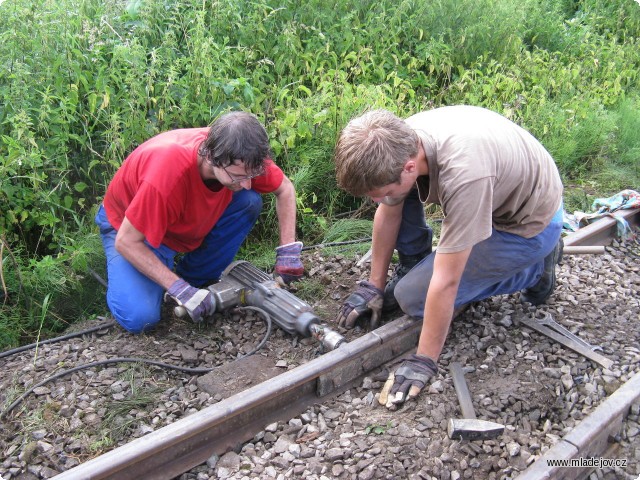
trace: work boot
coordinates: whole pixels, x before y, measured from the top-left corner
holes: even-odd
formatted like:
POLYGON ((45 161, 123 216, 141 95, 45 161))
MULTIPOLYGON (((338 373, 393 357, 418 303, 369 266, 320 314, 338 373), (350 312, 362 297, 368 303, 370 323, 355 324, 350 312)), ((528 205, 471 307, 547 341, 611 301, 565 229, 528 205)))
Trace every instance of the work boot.
POLYGON ((559 241, 550 254, 547 255, 544 260, 544 269, 540 280, 532 287, 524 289, 521 293, 520 299, 524 302, 528 302, 536 306, 546 302, 555 289, 556 281, 556 276, 555 267, 562 260, 563 248, 564 245, 561 237, 559 241))
POLYGON ((422 254, 412 255, 405 255, 399 252, 399 261, 395 268, 390 280, 386 283, 383 298, 383 312, 388 312, 396 309, 399 305, 394 294, 395 288, 398 282, 418 263, 429 254, 432 253, 430 249, 422 254))

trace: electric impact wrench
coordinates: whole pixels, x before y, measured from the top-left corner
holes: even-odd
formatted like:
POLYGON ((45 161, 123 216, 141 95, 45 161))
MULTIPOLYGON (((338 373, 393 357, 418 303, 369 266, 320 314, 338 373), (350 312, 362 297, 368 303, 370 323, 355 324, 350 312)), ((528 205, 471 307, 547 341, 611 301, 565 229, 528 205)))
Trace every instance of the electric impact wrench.
MULTIPOLYGON (((213 297, 215 304, 215 311, 220 312, 239 306, 250 306, 262 309, 270 316, 273 322, 289 334, 296 334, 317 339, 327 350, 333 350, 339 347, 345 341, 344 337, 321 322, 308 304, 280 286, 270 275, 254 266, 249 262, 240 260, 232 263, 222 273, 219 282, 208 287, 213 297)), ((178 306, 173 310, 177 317, 187 316, 186 308, 178 306)))

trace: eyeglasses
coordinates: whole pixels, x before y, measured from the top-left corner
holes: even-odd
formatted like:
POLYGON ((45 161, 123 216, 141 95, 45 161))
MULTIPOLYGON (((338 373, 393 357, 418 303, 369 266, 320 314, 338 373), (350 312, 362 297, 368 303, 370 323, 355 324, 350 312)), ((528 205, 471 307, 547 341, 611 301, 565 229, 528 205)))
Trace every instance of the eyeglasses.
POLYGON ((227 167, 222 167, 222 168, 231 180, 231 184, 238 184, 262 175, 266 172, 263 168, 257 171, 250 175, 246 175, 238 176, 232 174, 225 168, 227 167))

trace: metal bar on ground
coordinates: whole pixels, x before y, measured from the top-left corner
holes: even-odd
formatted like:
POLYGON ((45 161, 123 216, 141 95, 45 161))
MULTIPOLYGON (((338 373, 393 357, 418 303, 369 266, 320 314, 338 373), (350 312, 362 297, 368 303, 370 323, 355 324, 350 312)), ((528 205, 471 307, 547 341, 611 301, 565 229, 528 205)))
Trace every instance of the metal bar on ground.
POLYGON ((595 245, 575 246, 571 245, 567 246, 565 245, 563 250, 563 254, 572 255, 592 254, 596 254, 596 255, 605 253, 605 245, 595 245))
MULTIPOLYGON (((617 238, 617 221, 609 215, 601 218, 590 224, 580 229, 564 238, 564 242, 565 246, 576 246, 587 245, 591 246, 600 245, 610 245, 613 238, 617 238)), ((633 226, 638 226, 640 223, 640 209, 628 209, 615 211, 612 216, 623 218, 633 226)))
POLYGON ((457 362, 452 362, 450 366, 450 372, 459 403, 463 418, 468 419, 475 419, 476 416, 472 401, 472 398, 465 379, 462 365, 457 362))
POLYGON ((602 347, 592 345, 582 338, 572 332, 562 325, 555 321, 549 312, 544 312, 544 319, 538 319, 538 322, 542 325, 547 327, 559 333, 565 337, 594 351, 598 350, 602 351, 602 347))
POLYGON ((422 322, 404 316, 377 329, 322 356, 209 407, 60 474, 54 478, 58 480, 102 479, 125 480, 157 480, 170 479, 206 461, 214 454, 222 454, 248 440, 270 423, 294 417, 315 403, 319 403, 340 391, 347 389, 357 380, 372 370, 415 347, 418 340, 422 322))
POLYGON ((537 321, 527 317, 522 317, 516 320, 532 329, 556 341, 604 367, 610 369, 614 363, 613 361, 595 352, 589 348, 568 338, 546 326, 542 325, 537 321))

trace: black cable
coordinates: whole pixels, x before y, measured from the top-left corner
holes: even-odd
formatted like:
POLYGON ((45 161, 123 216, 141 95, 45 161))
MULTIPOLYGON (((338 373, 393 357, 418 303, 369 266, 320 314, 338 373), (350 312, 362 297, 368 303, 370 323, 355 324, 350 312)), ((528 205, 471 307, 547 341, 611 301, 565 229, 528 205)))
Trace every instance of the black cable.
POLYGON ((348 241, 334 242, 322 243, 314 245, 303 247, 301 251, 324 248, 351 244, 371 242, 372 238, 370 237, 366 237, 364 238, 348 241))
MULTIPOLYGON (((64 370, 46 378, 37 384, 27 390, 4 410, 0 415, 0 420, 2 420, 30 394, 37 388, 42 386, 54 380, 83 369, 104 365, 116 363, 143 363, 151 365, 193 374, 204 374, 210 372, 219 367, 203 368, 192 368, 173 365, 153 360, 133 357, 124 357, 122 358, 109 359, 90 363, 77 366, 68 370, 64 370)), ((254 354, 262 348, 266 343, 271 333, 272 327, 272 322, 268 313, 261 308, 249 306, 238 307, 238 310, 251 310, 261 314, 266 326, 266 332, 264 338, 253 350, 237 359, 238 360, 254 354)))
POLYGON ((44 340, 0 353, 0 359, 15 354, 38 347, 40 345, 48 344, 81 336, 101 330, 113 327, 118 323, 114 320, 112 320, 86 330, 75 332, 58 337, 44 340))
POLYGON ((99 282, 104 288, 108 288, 108 284, 107 283, 96 271, 89 267, 88 268, 89 273, 93 276, 95 280, 99 282))
POLYGON ((242 307, 237 307, 237 309, 242 310, 251 310, 261 314, 266 325, 266 332, 261 342, 257 345, 255 349, 239 358, 239 359, 244 358, 250 356, 254 354, 261 349, 266 343, 271 334, 272 328, 272 323, 270 315, 264 310, 258 307, 248 306, 244 306, 242 307))
POLYGON ((184 367, 179 367, 151 360, 138 358, 116 358, 80 365, 70 369, 61 371, 56 374, 46 378, 37 384, 28 389, 0 414, 0 421, 25 399, 31 393, 37 388, 42 386, 54 380, 83 369, 115 363, 123 363, 127 362, 134 363, 139 362, 176 370, 185 371, 188 373, 207 373, 212 369, 191 369, 184 367))
MULTIPOLYGON (((118 324, 113 320, 89 329, 37 342, 3 352, 0 352, 0 359, 35 348, 39 346, 53 343, 78 337, 101 330, 110 328, 118 324)), ((314 245, 303 247, 303 251, 307 250, 324 248, 352 244, 370 242, 372 237, 365 238, 347 241, 322 243, 314 245)), ((107 282, 96 272, 92 269, 88 268, 89 273, 103 286, 107 289, 107 282)), ((243 308, 251 309, 248 306, 243 308)), ((271 322, 269 318, 269 324, 271 322)))

